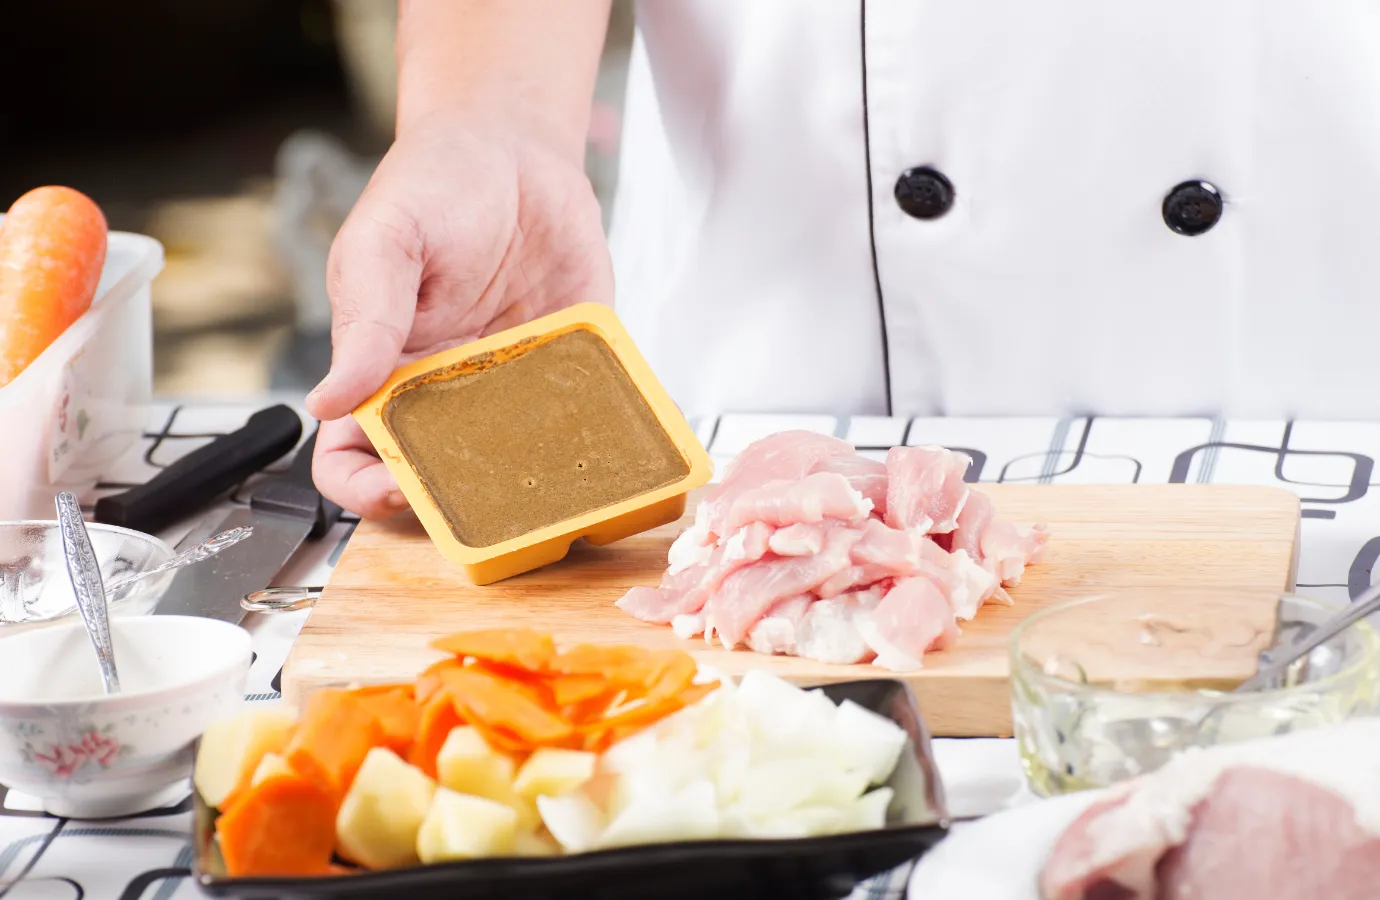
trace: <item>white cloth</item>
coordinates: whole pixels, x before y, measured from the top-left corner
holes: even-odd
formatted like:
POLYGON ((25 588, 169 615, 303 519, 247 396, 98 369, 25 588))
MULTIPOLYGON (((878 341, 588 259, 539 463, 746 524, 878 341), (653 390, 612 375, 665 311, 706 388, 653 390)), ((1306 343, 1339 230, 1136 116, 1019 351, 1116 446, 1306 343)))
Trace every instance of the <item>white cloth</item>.
POLYGON ((620 314, 671 393, 687 412, 770 410, 934 415, 1183 415, 1373 417, 1378 411, 1368 361, 1380 318, 1380 9, 1372 0, 1161 0, 1155 3, 988 0, 656 0, 640 4, 612 235, 620 314), (1221 220, 1205 234, 1187 237, 1167 228, 1160 206, 1173 186, 1196 178, 1212 183, 1226 198, 1221 220), (948 176, 957 198, 946 216, 922 221, 903 213, 892 194, 901 171, 926 164, 948 176))

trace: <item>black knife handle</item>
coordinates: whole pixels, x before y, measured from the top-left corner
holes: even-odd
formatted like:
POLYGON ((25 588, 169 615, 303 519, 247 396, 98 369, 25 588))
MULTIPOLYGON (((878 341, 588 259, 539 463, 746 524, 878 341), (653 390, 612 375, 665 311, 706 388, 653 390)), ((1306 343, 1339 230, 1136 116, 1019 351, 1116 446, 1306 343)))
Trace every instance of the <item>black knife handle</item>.
POLYGON ((324 535, 338 520, 342 512, 341 507, 323 497, 316 488, 312 474, 314 449, 320 424, 300 447, 287 473, 264 482, 255 488, 250 498, 250 509, 308 518, 314 523, 307 538, 317 539, 324 535))
POLYGON ((95 521, 153 534, 172 523, 205 507, 221 495, 290 452, 302 435, 301 417, 290 407, 281 404, 255 412, 240 429, 225 435, 177 460, 148 482, 119 494, 101 498, 96 502, 95 521))

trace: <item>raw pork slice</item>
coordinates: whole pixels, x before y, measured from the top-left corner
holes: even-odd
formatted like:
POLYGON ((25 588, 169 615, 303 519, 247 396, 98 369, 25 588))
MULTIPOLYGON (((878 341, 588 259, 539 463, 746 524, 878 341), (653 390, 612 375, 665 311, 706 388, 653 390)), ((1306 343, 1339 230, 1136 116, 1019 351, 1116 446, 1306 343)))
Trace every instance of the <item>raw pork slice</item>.
MULTIPOLYGON (((976 562, 963 550, 948 552, 930 537, 911 535, 920 561, 917 573, 933 582, 947 598, 956 617, 963 620, 971 620, 983 604, 997 597, 1009 601, 1010 597, 1000 590, 1000 583, 995 574, 976 562)), ((981 496, 975 490, 969 497, 981 496)))
POLYGON ((781 556, 808 556, 819 552, 823 545, 824 534, 827 529, 823 524, 813 524, 797 523, 774 531, 769 541, 769 549, 774 553, 781 556))
POLYGON ((1041 900, 1199 900, 1205 898, 1228 900, 1370 900, 1380 895, 1380 719, 1364 718, 1278 737, 1187 752, 1151 774, 1116 787, 1069 826, 1052 849, 1039 878, 1041 900))
POLYGON ((795 629, 796 655, 828 664, 855 664, 870 661, 876 654, 863 638, 857 627, 858 617, 870 613, 881 601, 886 591, 874 586, 866 590, 848 593, 832 599, 820 599, 813 602, 795 629))
POLYGON ((862 589, 894 577, 896 573, 887 566, 875 564, 850 565, 823 582, 814 590, 819 598, 828 599, 856 590, 862 589))
POLYGON ((945 594, 956 618, 964 621, 973 619, 980 607, 990 600, 999 599, 1010 605, 1010 596, 1000 589, 1000 582, 994 573, 971 559, 965 551, 958 550, 946 556, 942 565, 928 564, 922 567, 920 574, 933 582, 945 594))
POLYGON ((827 519, 859 523, 871 513, 872 505, 850 485, 848 479, 837 473, 822 472, 809 475, 798 481, 775 481, 743 492, 732 502, 721 526, 729 533, 753 522, 763 522, 775 527, 784 527, 796 524, 815 524, 827 519))
POLYGON ((806 615, 814 599, 810 594, 803 594, 779 601, 752 627, 747 639, 747 646, 755 652, 771 655, 797 655, 797 628, 806 615))
POLYGON ((729 575, 761 558, 767 553, 772 529, 763 523, 754 523, 731 535, 723 545, 712 548, 705 562, 677 570, 673 567, 666 571, 658 587, 634 586, 614 605, 640 620, 654 624, 672 623, 677 616, 697 614, 729 575))
POLYGON ((726 469, 722 481, 710 490, 706 498, 706 525, 713 535, 725 535, 724 521, 733 503, 741 493, 774 481, 798 481, 820 469, 821 464, 832 458, 855 456, 855 450, 849 443, 838 438, 807 431, 793 430, 776 433, 752 443, 736 456, 726 469))
POLYGON ((885 521, 892 528, 929 533, 947 533, 954 530, 969 491, 963 477, 972 461, 967 455, 939 447, 894 447, 887 454, 885 465, 888 476, 888 485, 885 521))
POLYGON ((1042 525, 1027 527, 1008 522, 992 522, 984 532, 981 541, 981 551, 984 562, 1006 586, 1013 586, 1018 583, 1027 565, 1042 561, 1044 548, 1048 538, 1047 529, 1042 525))
POLYGON ((955 530, 951 534, 947 549, 951 551, 964 550, 972 560, 982 560, 981 543, 982 537, 992 523, 995 510, 992 502, 982 491, 970 491, 964 504, 957 517, 955 530))
POLYGON ((851 549, 851 557, 854 564, 882 566, 895 575, 911 575, 918 571, 924 549, 916 545, 922 541, 934 547, 933 542, 922 536, 916 536, 889 527, 879 520, 871 519, 864 524, 861 537, 851 549))
POLYGON ((807 557, 768 557, 728 575, 708 600, 705 633, 708 638, 712 629, 726 648, 732 649, 743 642, 754 625, 779 601, 800 594, 809 593, 850 564, 849 550, 858 537, 858 530, 837 526, 827 533, 820 553, 807 557))
POLYGON ((874 514, 885 515, 888 478, 886 463, 858 455, 850 456, 832 456, 819 462, 815 471, 836 473, 846 477, 851 486, 871 502, 874 514))
POLYGON ((917 577, 898 581, 870 614, 858 623, 859 631, 877 656, 877 665, 897 671, 912 670, 921 668, 923 655, 932 650, 942 650, 953 644, 959 634, 954 615, 947 600, 938 588, 928 579, 917 577))
POLYGON ((696 506, 696 514, 694 524, 679 535, 672 544, 668 553, 668 573, 673 575, 693 566, 707 563, 715 546, 714 535, 710 533, 707 520, 708 505, 701 503, 696 506))

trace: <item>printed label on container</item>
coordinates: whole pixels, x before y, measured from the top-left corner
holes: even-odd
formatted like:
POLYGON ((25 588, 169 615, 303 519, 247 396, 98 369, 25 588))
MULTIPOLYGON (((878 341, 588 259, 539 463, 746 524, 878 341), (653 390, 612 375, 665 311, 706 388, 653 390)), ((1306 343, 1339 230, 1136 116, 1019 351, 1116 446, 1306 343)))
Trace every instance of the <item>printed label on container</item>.
POLYGON ((48 475, 50 483, 56 483, 72 464, 95 439, 96 433, 92 420, 87 387, 96 373, 92 372, 89 363, 90 355, 83 349, 73 356, 64 367, 55 406, 48 456, 48 475))

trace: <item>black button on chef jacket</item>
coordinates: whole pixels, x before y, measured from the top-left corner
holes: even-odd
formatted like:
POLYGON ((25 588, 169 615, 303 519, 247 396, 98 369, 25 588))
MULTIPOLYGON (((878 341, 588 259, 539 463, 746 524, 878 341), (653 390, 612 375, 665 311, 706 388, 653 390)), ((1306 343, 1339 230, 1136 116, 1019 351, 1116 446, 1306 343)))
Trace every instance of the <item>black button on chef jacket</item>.
POLYGON ((910 216, 924 220, 934 219, 943 216, 953 205, 954 189, 948 178, 938 171, 928 166, 906 169, 899 177, 894 188, 894 196, 899 207, 910 216))
POLYGON ((1211 229, 1220 219, 1223 208, 1222 195, 1215 186, 1205 181, 1192 180, 1179 183, 1165 196, 1162 206, 1162 215, 1167 226, 1176 233, 1187 236, 1197 236, 1211 229))

